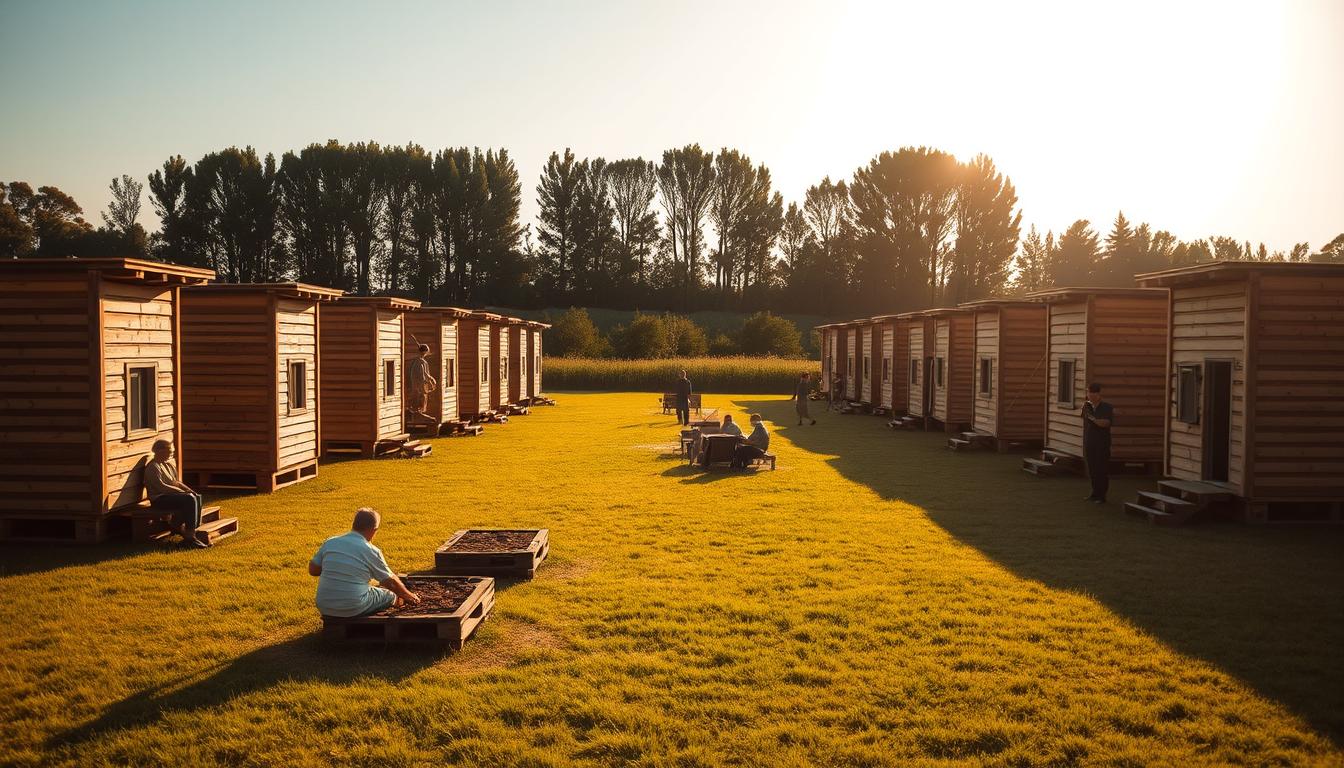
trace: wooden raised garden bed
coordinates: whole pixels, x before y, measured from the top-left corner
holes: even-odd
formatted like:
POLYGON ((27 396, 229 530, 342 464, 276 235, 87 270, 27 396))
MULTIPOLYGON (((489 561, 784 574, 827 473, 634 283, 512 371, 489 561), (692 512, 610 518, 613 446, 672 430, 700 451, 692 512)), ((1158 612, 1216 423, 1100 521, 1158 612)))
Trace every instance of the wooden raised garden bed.
POLYGON ((549 554, 549 529, 469 529, 456 531, 435 553, 435 573, 450 575, 485 575, 501 577, 532 578, 536 570, 549 554))
POLYGON ((401 577, 407 588, 421 597, 420 604, 401 604, 364 617, 347 618, 323 616, 323 635, 328 639, 341 642, 404 643, 425 643, 445 645, 457 650, 488 617, 494 605, 495 582, 493 578, 431 575, 401 577))

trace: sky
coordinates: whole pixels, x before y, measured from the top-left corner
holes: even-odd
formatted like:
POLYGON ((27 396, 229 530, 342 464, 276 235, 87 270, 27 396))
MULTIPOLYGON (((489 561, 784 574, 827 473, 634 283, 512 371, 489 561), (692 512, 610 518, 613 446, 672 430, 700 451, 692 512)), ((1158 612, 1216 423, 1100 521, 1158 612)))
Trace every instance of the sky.
MULTIPOLYGON (((664 149, 695 143, 712 150, 730 146, 767 165, 786 201, 797 201, 822 177, 846 178, 881 151, 926 144, 964 159, 987 153, 1016 186, 1025 222, 1058 232, 1082 217, 1104 234, 1118 211, 1187 240, 1223 234, 1282 250, 1305 240, 1316 250, 1344 228, 1344 1, 1238 2, 752 2, 252 2, 0 0, 0 180, 54 185, 73 195, 93 223, 109 201, 108 182, 126 172, 141 181, 174 153, 189 160, 235 144, 277 154, 326 139, 508 148, 521 173, 524 223, 536 218, 536 180, 549 153, 569 147, 579 156, 660 158, 664 149)), ((153 231, 159 224, 146 199, 140 222, 153 231)))

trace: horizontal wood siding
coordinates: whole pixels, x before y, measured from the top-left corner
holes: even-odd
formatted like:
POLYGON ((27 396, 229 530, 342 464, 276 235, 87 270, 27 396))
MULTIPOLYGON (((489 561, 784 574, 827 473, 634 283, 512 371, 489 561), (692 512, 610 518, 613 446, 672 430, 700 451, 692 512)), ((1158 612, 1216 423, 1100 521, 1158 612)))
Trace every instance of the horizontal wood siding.
POLYGON ((275 416, 272 412, 271 388, 278 386, 277 373, 272 367, 274 322, 270 310, 270 297, 263 293, 222 293, 187 289, 181 293, 182 312, 183 450, 184 472, 252 472, 273 471, 272 450, 275 439, 275 416))
POLYGON ((508 328, 508 379, 507 383, 508 399, 509 403, 516 403, 524 399, 524 381, 526 373, 526 365, 525 358, 526 352, 524 335, 527 330, 515 325, 508 328))
POLYGON ((920 320, 913 320, 908 327, 908 358, 902 376, 904 381, 908 382, 907 412, 912 415, 925 416, 923 404, 924 392, 923 383, 926 376, 924 354, 924 334, 925 324, 920 320), (916 374, 912 377, 911 373, 912 367, 916 369, 916 374))
POLYGON ((1053 303, 1049 305, 1049 350, 1047 380, 1046 430, 1045 447, 1079 457, 1083 457, 1081 413, 1088 373, 1087 324, 1088 302, 1084 300, 1053 303), (1073 406, 1062 405, 1058 399, 1059 386, 1058 373, 1060 360, 1074 360, 1073 406))
POLYGON ((993 375, 996 380, 995 397, 997 401, 996 436, 1005 440, 1034 441, 1043 440, 1048 369, 1046 363, 1047 349, 1047 309, 1043 306, 1005 306, 1000 311, 998 334, 998 356, 993 375))
POLYGON ((532 351, 531 358, 533 366, 532 371, 532 377, 534 380, 533 395, 541 395, 544 391, 542 387, 542 374, 544 366, 543 335, 541 330, 533 330, 531 337, 534 345, 532 351))
POLYGON ((427 395, 425 412, 442 422, 456 418, 455 404, 455 399, 448 389, 447 365, 449 358, 455 354, 455 350, 449 349, 446 339, 454 320, 435 310, 414 310, 403 315, 403 350, 402 369, 406 370, 414 359, 419 356, 419 343, 431 347, 427 366, 439 385, 427 395))
POLYGON ((845 391, 845 397, 852 400, 859 398, 859 380, 862 374, 861 361, 859 354, 859 328, 851 328, 847 330, 846 349, 847 359, 845 373, 846 382, 845 391))
POLYGON ((869 404, 873 403, 872 375, 876 362, 873 352, 873 326, 865 325, 860 329, 859 342, 859 360, 857 372, 859 376, 859 398, 861 402, 869 404))
POLYGON ((317 308, 315 302, 283 298, 277 300, 277 314, 276 319, 278 378, 276 389, 277 417, 278 428, 276 472, 316 459, 319 454, 317 422, 321 405, 317 382, 317 308), (292 410, 288 404, 290 362, 303 362, 305 371, 306 409, 292 410))
MULTIPOLYGON (((54 515, 66 517, 101 512, 101 466, 95 467, 91 459, 101 439, 101 383, 91 365, 99 356, 97 308, 100 298, 91 294, 89 275, 82 273, 62 275, 11 275, 0 282, 0 513, 28 516, 54 515)), ((118 338, 127 335, 119 328, 118 338)))
MULTIPOLYGON (((482 385, 481 378, 482 374, 481 359, 489 357, 490 347, 489 328, 476 320, 461 320, 458 327, 459 363, 458 394, 459 402, 459 413, 462 419, 474 419, 480 414, 490 410, 490 393, 488 380, 482 385)), ((487 362, 486 368, 487 376, 490 368, 487 362)))
POLYGON ((999 399, 998 373, 999 369, 999 341, 1000 319, 998 307, 989 307, 976 310, 973 317, 975 346, 974 353, 975 362, 973 408, 973 419, 972 424, 974 429, 992 435, 997 435, 999 399), (991 390, 988 397, 982 394, 981 359, 991 359, 991 390))
POLYGON ((974 391, 974 347, 975 343, 973 319, 969 312, 945 318, 952 330, 948 370, 950 377, 945 383, 947 413, 944 421, 949 425, 970 423, 972 418, 974 391))
POLYGON ((349 305, 336 301, 323 306, 319 314, 320 332, 320 394, 322 401, 319 410, 322 439, 326 441, 346 441, 373 442, 377 440, 377 428, 374 419, 377 398, 381 397, 379 386, 380 374, 375 363, 374 335, 376 330, 374 310, 368 306, 349 305))
POLYGON ((377 314, 378 351, 377 418, 378 439, 393 438, 404 434, 404 417, 403 364, 402 355, 403 337, 402 312, 380 310, 377 314), (387 360, 395 361, 393 376, 390 388, 392 395, 385 395, 387 384, 385 366, 387 360))
POLYGON ((1160 294, 1154 298, 1125 297, 1100 295, 1093 297, 1090 319, 1087 383, 1100 383, 1103 388, 1103 398, 1115 408, 1115 424, 1112 430, 1112 456, 1116 461, 1161 462, 1165 406, 1168 395, 1166 376, 1167 297, 1160 294))
POLYGON ((879 362, 880 394, 879 405, 889 409, 894 407, 893 388, 895 382, 900 380, 899 362, 895 355, 895 337, 896 327, 894 323, 885 323, 881 326, 881 349, 880 360, 885 361, 887 373, 886 377, 881 376, 882 363, 879 362))
POLYGON ((458 420, 458 389, 459 363, 457 337, 458 325, 456 319, 446 315, 441 318, 441 348, 438 352, 440 363, 440 386, 435 395, 439 418, 442 422, 458 420))
POLYGON ((1344 500, 1344 277, 1298 277, 1261 275, 1256 298, 1257 310, 1251 320, 1251 331, 1256 334, 1253 359, 1249 365, 1254 387, 1254 427, 1248 467, 1251 477, 1249 496, 1258 499, 1321 499, 1344 500))
MULTIPOLYGON (((1238 280, 1199 287, 1173 287, 1171 297, 1171 367, 1174 374, 1180 364, 1203 364, 1209 359, 1233 361, 1231 439, 1228 483, 1240 495, 1244 463, 1245 337, 1246 281, 1238 280)), ((1205 404, 1200 402, 1201 424, 1188 424, 1176 419, 1175 398, 1171 396, 1169 405, 1168 454, 1168 471, 1174 478, 1194 480, 1203 479, 1203 428, 1205 404)))
POLYGON ((114 509, 139 502, 143 497, 141 466, 148 458, 155 439, 174 440, 178 402, 174 385, 174 306, 172 290, 166 287, 104 281, 102 285, 104 324, 104 400, 107 468, 106 491, 107 509, 114 509), (127 435, 126 368, 128 364, 157 365, 157 429, 131 435, 127 435))

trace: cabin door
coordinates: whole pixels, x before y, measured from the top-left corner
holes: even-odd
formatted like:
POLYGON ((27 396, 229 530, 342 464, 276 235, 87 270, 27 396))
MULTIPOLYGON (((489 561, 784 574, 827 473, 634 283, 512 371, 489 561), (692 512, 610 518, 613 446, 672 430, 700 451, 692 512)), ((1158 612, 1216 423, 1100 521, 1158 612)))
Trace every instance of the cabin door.
POLYGON ((924 357, 923 374, 922 397, 922 415, 926 417, 932 415, 934 398, 934 357, 924 357))
POLYGON ((1216 482, 1227 482, 1229 475, 1232 395, 1232 363, 1228 361, 1211 361, 1205 361, 1205 422, 1203 432, 1203 474, 1205 480, 1216 482))

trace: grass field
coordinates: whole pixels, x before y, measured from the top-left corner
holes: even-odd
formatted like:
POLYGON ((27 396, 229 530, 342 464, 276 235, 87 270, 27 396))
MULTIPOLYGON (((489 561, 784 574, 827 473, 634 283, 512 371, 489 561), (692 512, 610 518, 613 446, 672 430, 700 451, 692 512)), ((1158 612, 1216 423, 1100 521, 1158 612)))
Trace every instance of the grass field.
POLYGON ((700 393, 751 392, 786 394, 794 392, 801 371, 811 371, 815 383, 820 375, 820 363, 816 360, 736 356, 732 357, 669 358, 665 359, 546 358, 545 376, 548 383, 555 388, 574 391, 596 391, 617 388, 625 391, 660 393, 670 391, 681 370, 687 370, 695 391, 700 393))
MULTIPOLYGON (((706 404, 761 412, 773 421, 777 472, 700 474, 674 457, 675 427, 647 395, 558 395, 560 403, 471 439, 441 440, 430 458, 324 464, 319 478, 272 495, 225 499, 244 532, 211 551, 146 548, 0 548, 0 765, 698 766, 1051 765, 1340 765, 1344 760, 1344 531, 1211 525, 1169 531, 1083 502, 1084 481, 1027 477, 1011 455, 948 453, 937 435, 889 433, 876 418, 821 413, 818 427, 792 427, 791 404, 776 396, 714 396, 706 404), (323 647, 305 563, 324 537, 346 530, 354 507, 370 503, 386 515, 378 540, 395 570, 425 569, 437 544, 465 526, 547 526, 554 552, 535 580, 502 588, 494 617, 460 654, 391 649, 355 652, 323 647)), ((1128 498, 1141 481, 1121 480, 1114 498, 1128 498)))

